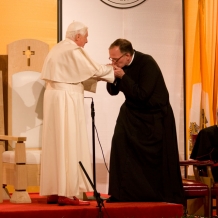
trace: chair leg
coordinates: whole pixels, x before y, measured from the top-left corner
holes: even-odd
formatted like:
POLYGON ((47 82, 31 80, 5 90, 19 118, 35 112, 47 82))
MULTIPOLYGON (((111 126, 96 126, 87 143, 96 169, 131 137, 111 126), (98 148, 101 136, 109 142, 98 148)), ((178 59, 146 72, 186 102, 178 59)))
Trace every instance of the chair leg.
POLYGON ((185 204, 183 207, 183 216, 184 218, 188 216, 188 207, 187 209, 188 201, 187 203, 188 199, 187 201, 186 199, 185 204))
POLYGON ((218 196, 216 196, 216 215, 218 215, 218 196))
POLYGON ((29 195, 27 191, 14 191, 11 197, 10 202, 13 203, 31 203, 31 200, 29 195))
POLYGON ((31 200, 29 195, 27 191, 26 192, 27 184, 27 171, 26 166, 25 164, 21 165, 17 164, 15 167, 15 184, 14 186, 15 190, 12 195, 10 201, 10 202, 15 203, 31 203, 31 200))
POLYGON ((213 203, 213 196, 211 194, 210 199, 210 217, 213 217, 213 212, 214 208, 213 203))
POLYGON ((213 217, 213 213, 215 210, 216 214, 216 218, 218 215, 218 196, 215 196, 215 199, 213 195, 212 197, 211 195, 211 217, 213 217), (217 205, 214 205, 214 200, 215 200, 215 204, 217 205))
POLYGON ((205 196, 204 201, 204 213, 206 217, 209 217, 210 214, 209 209, 209 197, 207 196, 205 196))
POLYGON ((183 216, 181 216, 185 218, 188 217, 188 211, 186 206, 184 206, 183 209, 183 216))
POLYGON ((15 163, 16 163, 14 171, 15 171, 14 176, 14 186, 15 190, 11 197, 10 202, 15 203, 31 203, 31 200, 29 195, 27 191, 26 192, 27 186, 27 175, 26 156, 26 152, 25 143, 21 141, 17 141, 15 148, 15 163))
POLYGON ((2 187, 2 192, 3 200, 9 200, 10 198, 10 193, 9 193, 7 188, 5 184, 3 184, 2 187))

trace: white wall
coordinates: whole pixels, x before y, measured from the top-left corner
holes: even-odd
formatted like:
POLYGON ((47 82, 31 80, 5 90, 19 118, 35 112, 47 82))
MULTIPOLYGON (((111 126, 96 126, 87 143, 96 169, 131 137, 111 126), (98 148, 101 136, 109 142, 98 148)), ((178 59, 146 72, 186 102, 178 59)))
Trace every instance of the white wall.
MULTIPOLYGON (((92 58, 100 63, 109 63, 108 56, 108 48, 111 43, 118 38, 126 38, 132 42, 134 49, 152 55, 159 65, 164 76, 170 95, 170 100, 175 114, 180 155, 182 160, 184 156, 184 135, 183 80, 183 48, 182 25, 182 0, 148 0, 135 7, 127 9, 120 9, 109 6, 99 0, 93 0, 89 1, 85 0, 63 0, 63 31, 62 38, 64 39, 67 26, 74 20, 82 22, 89 27, 89 41, 85 48, 92 58)), ((97 94, 85 93, 85 97, 93 97, 95 110, 95 123, 106 160, 107 166, 109 163, 111 141, 117 116, 119 111, 120 106, 124 100, 122 93, 117 96, 112 97, 107 93, 104 82, 98 82, 97 94)), ((108 173, 105 167, 101 149, 96 135, 95 145, 96 149, 96 156, 97 190, 102 193, 107 193, 108 185, 108 173)), ((90 151, 92 154, 92 122, 90 112, 91 99, 85 99, 87 119, 87 126, 89 134, 90 146, 90 151)))

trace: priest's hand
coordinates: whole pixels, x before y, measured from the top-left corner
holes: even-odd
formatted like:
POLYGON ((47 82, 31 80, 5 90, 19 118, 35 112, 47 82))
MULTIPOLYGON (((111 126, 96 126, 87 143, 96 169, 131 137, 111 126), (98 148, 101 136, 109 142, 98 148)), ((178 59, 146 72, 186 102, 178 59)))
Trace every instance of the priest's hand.
POLYGON ((122 68, 120 68, 116 66, 114 66, 114 74, 116 78, 118 78, 122 79, 123 75, 125 74, 122 68))

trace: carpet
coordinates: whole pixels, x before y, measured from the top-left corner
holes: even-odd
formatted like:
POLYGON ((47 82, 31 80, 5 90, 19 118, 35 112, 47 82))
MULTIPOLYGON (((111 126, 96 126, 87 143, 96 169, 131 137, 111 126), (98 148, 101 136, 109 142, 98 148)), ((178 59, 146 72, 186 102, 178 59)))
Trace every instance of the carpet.
MULTIPOLYGON (((33 203, 27 204, 13 204, 8 200, 4 200, 2 204, 0 204, 0 218, 64 218, 181 218, 183 213, 183 206, 181 205, 162 202, 134 202, 112 203, 106 203, 104 200, 104 207, 99 208, 97 202, 94 200, 90 201, 90 206, 65 206, 51 205, 46 203, 46 198, 38 195, 38 193, 29 194, 33 203)), ((100 196, 105 197, 104 194, 100 196)))

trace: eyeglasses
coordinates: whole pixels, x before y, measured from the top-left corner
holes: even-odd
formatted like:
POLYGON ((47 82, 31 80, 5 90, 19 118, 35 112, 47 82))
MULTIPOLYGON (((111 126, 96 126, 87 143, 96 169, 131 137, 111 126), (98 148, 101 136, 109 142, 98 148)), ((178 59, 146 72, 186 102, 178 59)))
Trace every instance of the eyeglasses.
POLYGON ((113 58, 109 57, 109 60, 116 63, 117 62, 125 55, 127 54, 125 52, 121 57, 117 58, 113 58))

